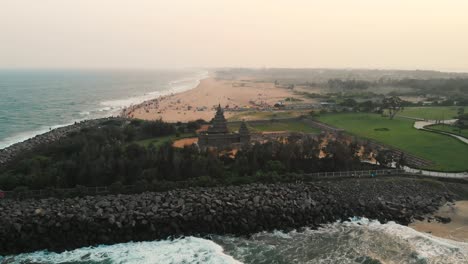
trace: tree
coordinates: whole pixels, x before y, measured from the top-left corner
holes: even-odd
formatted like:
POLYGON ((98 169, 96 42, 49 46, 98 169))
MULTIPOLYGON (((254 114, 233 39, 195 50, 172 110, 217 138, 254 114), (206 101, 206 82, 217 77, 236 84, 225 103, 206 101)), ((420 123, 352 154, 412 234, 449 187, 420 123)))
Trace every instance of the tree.
POLYGON ((378 163, 383 166, 387 166, 387 167, 391 166, 392 162, 394 161, 393 158, 392 151, 385 149, 379 151, 378 152, 375 158, 378 163))
POLYGON ((393 119, 396 114, 402 110, 403 110, 403 105, 402 107, 403 100, 400 98, 396 96, 392 96, 394 97, 388 97, 383 99, 382 104, 382 108, 388 110, 390 119, 393 119))
POLYGON ((346 99, 342 102, 339 104, 342 106, 349 107, 353 107, 357 106, 358 102, 357 104, 357 101, 351 98, 347 98, 349 99, 346 99))
POLYGON ((458 129, 460 135, 461 134, 461 130, 467 128, 468 126, 468 114, 464 114, 464 110, 462 114, 461 113, 460 115, 461 111, 457 112, 459 113, 458 119, 455 123, 455 125, 458 129))
POLYGON ((404 153, 402 152, 399 157, 396 161, 396 167, 400 169, 407 165, 406 157, 404 153))
POLYGON ((460 109, 459 107, 457 112, 458 116, 460 116, 464 115, 465 111, 464 107, 460 107, 460 109))

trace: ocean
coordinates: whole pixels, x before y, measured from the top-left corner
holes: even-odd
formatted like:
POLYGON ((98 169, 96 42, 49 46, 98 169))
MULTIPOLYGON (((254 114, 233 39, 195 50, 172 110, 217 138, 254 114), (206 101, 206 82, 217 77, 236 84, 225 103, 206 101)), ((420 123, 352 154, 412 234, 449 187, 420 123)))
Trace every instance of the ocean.
POLYGON ((42 133, 54 128, 66 125, 80 120, 116 115, 125 107, 167 94, 184 91, 193 88, 198 84, 200 79, 207 77, 208 72, 201 70, 151 70, 145 71, 127 70, 0 70, 0 149, 42 133))
POLYGON ((408 227, 391 222, 384 224, 363 218, 339 223, 332 223, 315 230, 306 228, 299 231, 284 232, 278 231, 257 233, 250 237, 218 236, 214 235, 208 238, 188 237, 148 242, 138 242, 82 248, 62 253, 55 253, 43 251, 0 258, 0 263, 124 263, 136 263, 140 264, 151 263, 163 264, 196 263, 216 264, 249 263, 269 264, 304 263, 362 263, 366 264, 391 263, 410 263, 419 264, 442 263, 468 263, 468 244, 440 238, 418 232, 408 227))
MULTIPOLYGON (((11 256, 0 256, 0 263, 162 263, 272 263, 365 263, 369 264, 386 263, 468 263, 468 244, 432 236, 392 222, 384 224, 366 219, 352 219, 346 222, 328 224, 316 230, 306 228, 299 231, 284 232, 280 231, 258 233, 248 237, 225 236, 213 235, 209 237, 190 237, 144 242, 134 242, 83 248, 61 253, 42 251, 11 256)), ((208 77, 205 71, 188 70, 172 71, 167 70, 151 71, 11 71, 1 70, 0 75, 0 148, 2 148, 53 128, 86 119, 116 115, 125 107, 165 94, 183 91, 195 87, 203 77, 208 77)))

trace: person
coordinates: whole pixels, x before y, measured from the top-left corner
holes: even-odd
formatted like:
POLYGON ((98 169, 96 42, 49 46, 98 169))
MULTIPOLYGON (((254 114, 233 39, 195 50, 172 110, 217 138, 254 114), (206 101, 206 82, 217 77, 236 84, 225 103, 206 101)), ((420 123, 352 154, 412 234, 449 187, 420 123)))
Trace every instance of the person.
POLYGON ((3 192, 0 188, 0 199, 1 199, 5 198, 5 195, 4 190, 3 192))

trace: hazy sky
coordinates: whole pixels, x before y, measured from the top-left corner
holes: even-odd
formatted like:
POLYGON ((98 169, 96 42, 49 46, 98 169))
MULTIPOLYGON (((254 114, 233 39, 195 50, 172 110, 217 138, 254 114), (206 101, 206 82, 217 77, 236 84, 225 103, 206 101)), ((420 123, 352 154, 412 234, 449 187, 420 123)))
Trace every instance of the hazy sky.
POLYGON ((0 68, 9 68, 162 68, 208 66, 278 67, 385 68, 463 70, 468 71, 468 0, 226 0, 11 0, 0 0, 0 68))

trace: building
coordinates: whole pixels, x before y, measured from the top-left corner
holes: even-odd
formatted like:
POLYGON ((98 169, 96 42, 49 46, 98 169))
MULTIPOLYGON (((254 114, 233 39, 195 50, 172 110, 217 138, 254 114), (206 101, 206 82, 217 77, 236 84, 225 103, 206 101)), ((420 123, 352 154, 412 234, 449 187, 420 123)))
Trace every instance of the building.
POLYGON ((205 131, 199 133, 198 138, 198 144, 200 148, 214 147, 219 148, 223 148, 237 146, 239 147, 246 144, 250 143, 250 133, 245 123, 246 122, 242 122, 238 133, 231 133, 227 126, 227 122, 224 116, 224 112, 219 104, 215 116, 212 121, 212 125, 205 131))

